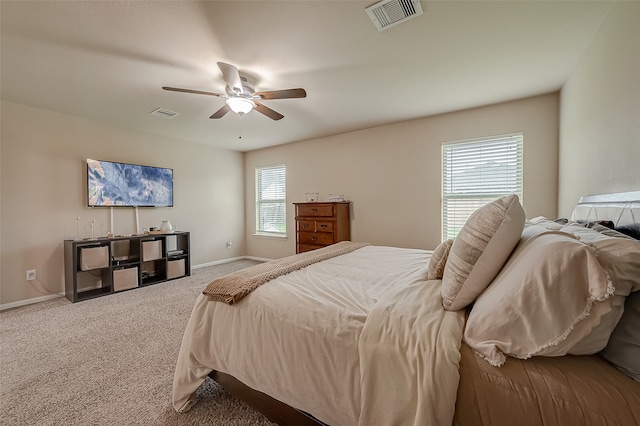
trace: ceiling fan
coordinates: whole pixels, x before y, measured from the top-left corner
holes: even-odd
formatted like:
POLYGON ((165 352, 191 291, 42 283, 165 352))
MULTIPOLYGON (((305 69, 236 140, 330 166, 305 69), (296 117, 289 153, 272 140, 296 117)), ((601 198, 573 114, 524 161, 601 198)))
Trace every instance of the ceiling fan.
POLYGON ((281 120, 284 116, 259 102, 262 100, 302 98, 306 97, 306 91, 301 88, 256 92, 254 86, 248 82, 246 78, 240 76, 238 70, 235 66, 221 62, 217 62, 226 83, 225 90, 226 94, 220 94, 212 92, 171 87, 163 86, 164 90, 198 94, 220 97, 226 99, 226 104, 209 117, 212 119, 217 119, 222 117, 230 111, 243 115, 254 109, 259 112, 274 120, 281 120))

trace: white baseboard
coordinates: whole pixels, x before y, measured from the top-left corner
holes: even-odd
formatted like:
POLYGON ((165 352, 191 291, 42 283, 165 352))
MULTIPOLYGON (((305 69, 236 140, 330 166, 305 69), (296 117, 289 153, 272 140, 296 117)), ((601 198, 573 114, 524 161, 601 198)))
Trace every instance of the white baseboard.
POLYGON ((251 256, 240 256, 238 257, 230 258, 217 261, 209 262, 203 264, 193 265, 190 269, 198 269, 222 264, 240 260, 252 260, 266 262, 273 259, 262 258, 251 256))
POLYGON ((28 305, 38 303, 57 298, 66 296, 63 293, 59 293, 57 294, 53 294, 19 301, 3 304, 0 305, 0 311, 9 309, 28 305))
POLYGON ((263 258, 251 256, 245 256, 244 259, 254 260, 257 261, 266 262, 274 259, 267 258, 263 258))
POLYGON ((220 260, 196 265, 192 265, 191 268, 192 270, 197 269, 205 268, 206 267, 218 265, 235 261, 245 259, 245 257, 241 256, 237 257, 220 260))

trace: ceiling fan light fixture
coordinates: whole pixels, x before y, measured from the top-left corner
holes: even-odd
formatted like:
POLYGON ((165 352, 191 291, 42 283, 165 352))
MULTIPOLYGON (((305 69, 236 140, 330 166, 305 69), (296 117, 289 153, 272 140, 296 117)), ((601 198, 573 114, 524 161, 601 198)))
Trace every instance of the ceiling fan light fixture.
MULTIPOLYGON (((253 84, 249 83, 245 77, 241 77, 236 67, 227 63, 218 62, 218 65, 223 75, 226 95, 207 91, 195 90, 175 87, 163 86, 163 90, 213 96, 226 99, 226 103, 209 117, 211 119, 220 119, 231 111, 242 116, 254 109, 259 113, 275 121, 282 119, 283 115, 258 101, 277 99, 304 98, 307 96, 306 91, 302 88, 275 90, 256 92, 253 84)), ((419 0, 409 0, 412 1, 421 1, 419 0)))
POLYGON ((229 106, 232 111, 238 114, 243 115, 251 111, 256 106, 255 102, 249 99, 242 97, 231 97, 226 100, 227 105, 229 106))

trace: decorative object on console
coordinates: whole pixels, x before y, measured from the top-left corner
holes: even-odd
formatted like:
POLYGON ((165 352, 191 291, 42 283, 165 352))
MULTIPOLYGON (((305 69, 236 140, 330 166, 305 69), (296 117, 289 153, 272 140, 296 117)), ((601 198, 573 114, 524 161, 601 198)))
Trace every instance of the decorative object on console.
POLYGON ((306 202, 317 202, 319 199, 319 193, 317 192, 306 192, 305 195, 306 202))
POLYGON ((162 222, 159 228, 159 230, 163 233, 173 233, 175 229, 171 223, 170 220, 166 219, 168 220, 162 220, 162 222))

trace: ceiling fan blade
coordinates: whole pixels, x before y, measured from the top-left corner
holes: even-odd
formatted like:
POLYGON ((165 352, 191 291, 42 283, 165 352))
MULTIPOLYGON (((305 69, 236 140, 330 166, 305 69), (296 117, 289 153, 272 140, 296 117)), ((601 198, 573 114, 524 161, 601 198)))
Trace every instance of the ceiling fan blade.
POLYGON ((222 107, 220 109, 210 116, 211 119, 218 119, 222 117, 226 114, 231 110, 229 106, 225 103, 226 104, 222 107))
POLYGON ((260 102, 255 102, 256 106, 255 105, 255 110, 261 113, 274 120, 279 120, 283 118, 284 117, 283 115, 264 105, 259 103, 260 102))
POLYGON ((169 87, 165 86, 161 88, 168 91, 173 91, 180 92, 198 94, 213 96, 220 97, 225 97, 225 95, 220 94, 212 92, 203 91, 188 89, 169 87))
POLYGON ((305 98, 307 94, 305 90, 301 88, 296 88, 294 89, 288 89, 269 91, 255 92, 254 95, 259 96, 263 99, 269 100, 270 99, 277 99, 300 98, 305 98))
POLYGON ((217 62, 218 65, 223 75, 223 78, 230 88, 238 93, 244 93, 244 89, 242 83, 239 72, 235 66, 221 62, 217 62))

